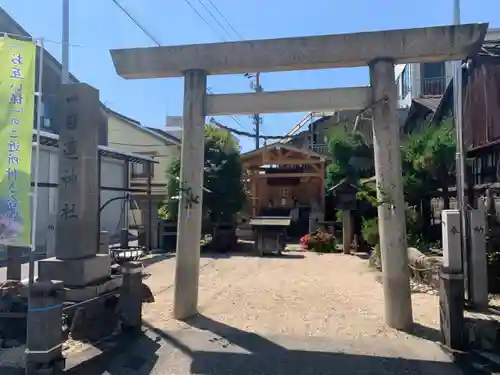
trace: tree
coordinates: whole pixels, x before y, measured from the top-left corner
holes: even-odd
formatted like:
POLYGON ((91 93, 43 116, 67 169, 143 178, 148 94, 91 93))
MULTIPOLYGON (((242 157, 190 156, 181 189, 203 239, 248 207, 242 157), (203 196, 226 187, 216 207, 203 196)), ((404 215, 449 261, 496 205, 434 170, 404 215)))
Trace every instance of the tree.
POLYGON ((402 151, 404 186, 405 198, 410 206, 420 207, 420 219, 414 223, 413 232, 418 233, 428 240, 436 238, 437 233, 433 233, 430 220, 432 215, 431 200, 439 188, 442 193, 444 208, 449 208, 450 197, 449 192, 449 187, 453 182, 455 166, 455 136, 451 122, 446 121, 437 125, 430 125, 419 131, 409 135, 403 144, 402 151))
MULTIPOLYGON (((204 216, 209 216, 211 221, 215 223, 230 222, 238 212, 242 209, 245 202, 245 196, 242 178, 242 170, 239 153, 240 149, 237 140, 227 131, 211 125, 205 125, 204 158, 204 185, 205 189, 203 195, 203 210, 204 216)), ((174 159, 167 169, 167 199, 160 213, 162 217, 172 220, 177 220, 179 193, 180 159, 174 159)))
POLYGON ((456 145, 455 136, 452 125, 450 121, 444 121, 443 123, 426 127, 421 131, 410 135, 403 146, 403 171, 405 179, 405 190, 408 202, 411 202, 423 195, 427 195, 431 194, 438 189, 442 191, 445 209, 449 207, 449 185, 453 182, 453 178, 455 174, 455 163, 456 145))
POLYGON ((328 137, 328 149, 332 162, 327 166, 326 177, 328 187, 332 187, 345 178, 347 178, 356 183, 361 177, 368 177, 372 169, 373 159, 373 152, 370 146, 365 141, 361 133, 348 131, 345 127, 338 126, 332 130, 328 137), (363 164, 358 163, 359 160, 362 160, 363 164))

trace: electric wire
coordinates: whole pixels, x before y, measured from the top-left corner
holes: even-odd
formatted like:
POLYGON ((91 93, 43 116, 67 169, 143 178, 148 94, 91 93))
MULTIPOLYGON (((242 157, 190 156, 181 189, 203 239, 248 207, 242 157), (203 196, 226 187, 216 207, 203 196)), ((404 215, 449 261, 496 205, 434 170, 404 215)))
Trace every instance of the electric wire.
MULTIPOLYGON (((111 0, 121 11, 125 13, 130 20, 152 41, 159 47, 161 46, 161 43, 149 32, 147 30, 127 9, 120 4, 118 0, 111 0)), ((211 29, 215 31, 213 28, 206 20, 197 10, 192 4, 189 0, 184 0, 199 16, 211 29)), ((229 116, 243 131, 244 128, 240 121, 234 116, 229 116)), ((207 93, 214 94, 211 89, 207 88, 207 93)))
MULTIPOLYGON (((244 131, 242 131, 219 124, 219 127, 223 128, 229 132, 237 135, 246 137, 251 138, 256 138, 258 135, 244 131)), ((380 103, 387 103, 389 99, 385 97, 381 99, 376 101, 375 101, 368 106, 364 108, 357 112, 355 117, 361 116, 374 107, 380 103)), ((293 138, 294 137, 289 135, 279 136, 266 136, 260 135, 259 138, 266 140, 284 140, 293 138)), ((349 124, 352 120, 340 120, 331 125, 339 125, 343 124, 345 125, 349 124)))
MULTIPOLYGON (((205 4, 202 0, 197 0, 200 5, 205 9, 210 16, 218 25, 229 37, 231 40, 232 38, 232 37, 230 33, 227 30, 221 23, 214 15, 210 10, 205 4)), ((186 1, 188 0, 184 0, 186 1)))
POLYGON ((118 0, 112 0, 112 1, 129 19, 148 37, 156 44, 160 47, 160 45, 159 41, 140 24, 125 7, 118 2, 118 0))
POLYGON ((239 38, 243 40, 244 39, 242 35, 235 29, 229 21, 223 14, 219 9, 214 3, 212 0, 208 0, 208 1, 221 17, 225 22, 233 31, 238 37, 239 38))
POLYGON ((211 30, 225 42, 227 41, 225 37, 222 35, 207 21, 190 1, 191 0, 184 0, 184 1, 198 16, 211 30))

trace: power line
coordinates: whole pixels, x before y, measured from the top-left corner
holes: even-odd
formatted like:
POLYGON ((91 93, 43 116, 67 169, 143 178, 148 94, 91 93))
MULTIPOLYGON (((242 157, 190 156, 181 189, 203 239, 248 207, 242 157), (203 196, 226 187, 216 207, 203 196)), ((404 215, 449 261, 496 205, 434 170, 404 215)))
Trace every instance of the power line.
MULTIPOLYGON (((201 14, 193 5, 190 0, 184 0, 193 11, 225 42, 227 41, 225 37, 219 34, 213 27, 201 14)), ((228 20, 214 3, 210 0, 208 0, 212 6, 222 18, 229 26, 235 33, 239 38, 244 39, 240 33, 238 33, 228 20)), ((227 30, 219 21, 201 0, 197 0, 206 11, 208 12, 212 19, 214 19, 221 29, 226 32, 226 33, 231 39, 231 34, 227 30)), ((239 120, 233 116, 229 116, 243 131, 244 128, 239 120)), ((213 92, 209 89, 207 89, 207 92, 213 94, 213 92)))
POLYGON ((153 42, 159 46, 160 46, 160 43, 156 40, 154 36, 147 31, 136 19, 132 16, 130 12, 119 3, 118 0, 112 0, 115 5, 121 9, 123 13, 127 15, 130 20, 139 28, 140 28, 143 33, 150 38, 153 42))
POLYGON ((237 31, 219 9, 213 2, 212 0, 208 0, 209 2, 212 6, 226 23, 240 39, 244 39, 242 35, 237 31))
MULTIPOLYGON (((259 137, 260 139, 267 140, 284 140, 293 138, 294 136, 287 135, 281 136, 267 136, 259 135, 251 133, 245 131, 241 131, 223 125, 219 123, 217 123, 218 126, 226 130, 231 133, 241 136, 244 136, 250 138, 255 138, 259 137)), ((385 97, 373 102, 369 105, 356 113, 356 117, 360 116, 366 113, 380 103, 387 103, 388 99, 385 97)), ((334 123, 331 125, 339 125, 343 124, 346 125, 350 123, 350 120, 341 120, 334 123)))
MULTIPOLYGON (((114 4, 118 6, 137 27, 148 37, 159 47, 161 46, 161 43, 149 33, 145 27, 135 19, 133 15, 116 0, 112 0, 114 4)), ((217 34, 217 32, 206 20, 198 11, 192 4, 189 0, 184 0, 213 31, 217 34)), ((240 121, 234 116, 229 116, 243 131, 244 128, 240 121)), ((215 94, 210 90, 212 89, 207 88, 207 92, 211 94, 215 94)), ((225 41, 224 37, 221 38, 225 41)))
MULTIPOLYGON (((145 27, 139 23, 129 11, 125 8, 116 0, 112 0, 113 3, 118 6, 121 11, 123 11, 132 22, 148 37, 158 46, 161 46, 161 43, 149 33, 145 27)), ((188 0, 183 0, 187 2, 195 12, 212 28, 212 27, 203 17, 192 5, 188 0)), ((244 131, 244 128, 239 120, 235 116, 230 116, 237 125, 244 131)), ((207 92, 211 94, 215 94, 210 90, 212 89, 207 88, 207 92)))
POLYGON ((227 30, 221 23, 213 14, 208 7, 204 4, 202 0, 197 0, 200 5, 207 11, 210 16, 219 26, 229 37, 231 40, 232 38, 232 37, 230 33, 227 30))
MULTIPOLYGON (((243 130, 244 130, 244 128, 240 121, 234 116, 233 115, 229 115, 230 118, 243 130)), ((209 88, 207 88, 207 92, 210 94, 214 94, 212 90, 209 88)))
POLYGON ((219 34, 217 30, 204 18, 201 14, 193 5, 190 1, 191 0, 184 0, 188 5, 198 16, 203 22, 209 26, 209 28, 225 42, 227 41, 225 37, 223 35, 219 34))

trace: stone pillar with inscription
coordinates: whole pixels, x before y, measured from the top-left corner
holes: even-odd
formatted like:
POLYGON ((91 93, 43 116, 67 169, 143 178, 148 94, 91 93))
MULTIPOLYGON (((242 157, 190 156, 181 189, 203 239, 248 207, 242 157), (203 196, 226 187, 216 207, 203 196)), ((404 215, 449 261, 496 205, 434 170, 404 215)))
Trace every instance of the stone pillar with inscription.
POLYGON ((98 174, 98 127, 102 117, 98 90, 84 83, 63 85, 59 118, 59 156, 58 191, 58 211, 56 230, 56 242, 55 257, 39 261, 39 278, 43 280, 61 280, 66 288, 82 288, 110 278, 110 258, 108 254, 99 254, 97 241, 98 233, 98 217, 99 213, 98 200, 100 191, 98 174))
POLYGON ((454 350, 463 350, 465 345, 464 336, 464 288, 463 267, 461 245, 461 237, 460 212, 457 210, 443 210, 441 214, 442 221, 443 264, 439 274, 440 278, 439 296, 440 298, 440 321, 441 341, 444 346, 454 350))
POLYGON ((483 210, 469 210, 470 241, 470 259, 469 263, 470 275, 470 287, 469 291, 470 295, 470 299, 474 307, 479 310, 487 310, 489 301, 488 290, 488 276, 487 255, 486 222, 486 212, 483 210))

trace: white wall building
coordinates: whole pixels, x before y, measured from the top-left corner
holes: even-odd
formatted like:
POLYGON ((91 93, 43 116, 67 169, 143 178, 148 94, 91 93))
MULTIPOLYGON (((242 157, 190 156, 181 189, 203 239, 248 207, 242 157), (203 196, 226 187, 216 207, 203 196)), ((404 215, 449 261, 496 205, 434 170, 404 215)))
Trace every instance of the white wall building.
POLYGON ((182 116, 167 116, 166 121, 165 131, 175 137, 179 139, 182 139, 183 120, 182 116))
MULTIPOLYGON (((58 135, 42 132, 41 139, 38 182, 44 186, 38 186, 38 204, 37 211, 35 244, 38 252, 52 255, 55 247, 55 236, 57 212, 57 188, 54 184, 58 184, 58 135)), ((101 187, 124 189, 130 187, 130 174, 126 175, 127 163, 153 161, 150 157, 123 152, 103 146, 99 146, 99 151, 101 162, 100 170, 101 178, 101 187)), ((118 235, 121 228, 124 224, 124 199, 113 201, 104 208, 100 216, 100 228, 109 232, 111 236, 118 235)), ((108 200, 117 197, 124 197, 127 193, 123 191, 113 191, 101 189, 100 196, 100 204, 101 208, 108 200)), ((32 170, 32 180, 33 182, 36 163, 36 143, 33 143, 32 170)))

